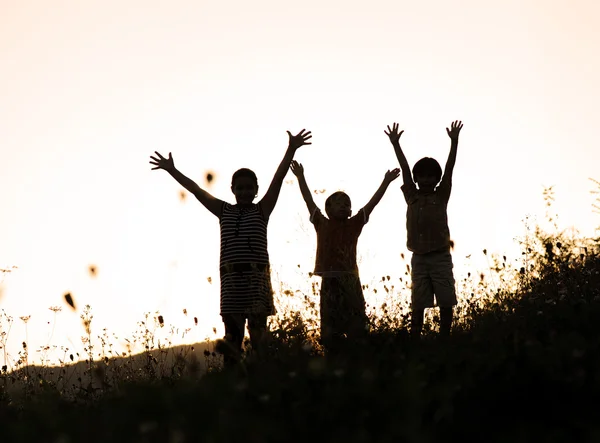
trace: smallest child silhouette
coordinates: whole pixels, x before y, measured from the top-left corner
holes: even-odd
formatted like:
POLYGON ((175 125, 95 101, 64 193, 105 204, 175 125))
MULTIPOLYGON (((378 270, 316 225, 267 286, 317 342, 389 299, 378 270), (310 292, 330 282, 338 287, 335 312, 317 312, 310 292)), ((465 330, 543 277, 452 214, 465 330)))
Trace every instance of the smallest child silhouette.
POLYGON ((372 211, 382 198, 390 183, 399 176, 401 170, 397 169, 387 172, 380 186, 367 204, 351 217, 351 199, 346 193, 339 191, 328 197, 325 204, 325 209, 328 217, 325 217, 315 203, 304 176, 304 167, 299 163, 292 160, 291 169, 298 179, 301 192, 310 214, 310 220, 314 225, 317 236, 316 262, 313 274, 322 277, 320 297, 321 341, 327 355, 339 354, 346 341, 355 342, 363 340, 366 336, 368 325, 365 302, 357 264, 357 246, 358 238, 372 211))
POLYGON ((407 160, 400 146, 399 139, 404 131, 398 131, 398 124, 394 123, 391 129, 388 124, 386 131, 401 167, 404 182, 401 188, 407 203, 407 247, 412 252, 411 267, 412 291, 411 295, 412 313, 412 333, 417 339, 422 331, 425 309, 434 307, 434 295, 440 310, 440 333, 445 336, 450 334, 453 317, 453 308, 457 303, 451 253, 451 242, 447 217, 447 208, 452 186, 452 175, 456 159, 459 134, 463 126, 462 122, 455 121, 446 130, 451 142, 450 152, 443 173, 440 165, 434 158, 424 157, 415 164, 411 173, 407 160))

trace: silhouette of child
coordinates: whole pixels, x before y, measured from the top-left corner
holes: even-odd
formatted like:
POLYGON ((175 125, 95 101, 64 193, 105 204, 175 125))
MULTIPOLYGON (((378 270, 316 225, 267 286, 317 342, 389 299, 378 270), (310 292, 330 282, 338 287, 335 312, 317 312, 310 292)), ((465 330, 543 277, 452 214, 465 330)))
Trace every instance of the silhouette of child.
POLYGON ((253 203, 259 189, 256 175, 252 170, 244 168, 233 173, 231 188, 237 203, 232 205, 214 197, 176 169, 170 152, 167 159, 155 151, 156 157, 151 156, 150 164, 155 165, 153 169, 164 169, 187 190, 191 193, 213 214, 219 218, 220 224, 220 311, 225 329, 225 340, 228 345, 224 353, 224 360, 227 367, 235 365, 241 355, 246 322, 247 320, 252 349, 259 352, 267 330, 267 317, 274 314, 273 294, 270 277, 270 265, 267 244, 267 225, 278 198, 283 181, 296 150, 303 145, 310 145, 311 133, 303 130, 294 136, 288 131, 289 145, 265 195, 257 204, 253 203))
POLYGON ((424 310, 434 306, 434 295, 440 310, 440 334, 449 336, 453 318, 453 306, 457 303, 451 253, 451 243, 447 218, 447 206, 451 191, 452 175, 456 159, 459 134, 463 126, 462 122, 455 121, 446 129, 451 141, 451 147, 443 175, 439 164, 434 158, 424 157, 414 165, 412 175, 406 158, 399 144, 400 137, 404 131, 398 132, 398 124, 394 123, 391 130, 388 124, 386 133, 391 141, 402 170, 403 182, 402 188, 407 204, 407 247, 412 252, 411 267, 412 289, 411 299, 412 307, 412 332, 415 337, 419 337, 423 328, 424 310))
POLYGON ((366 335, 368 325, 365 309, 365 302, 357 264, 357 246, 358 238, 372 211, 382 198, 390 183, 399 176, 401 170, 395 169, 386 173, 382 183, 368 203, 351 218, 351 201, 348 195, 339 191, 328 197, 325 204, 325 208, 328 218, 324 216, 315 204, 305 179, 303 165, 292 160, 291 169, 298 179, 301 192, 310 214, 310 220, 315 227, 317 238, 316 260, 314 274, 322 278, 320 297, 321 340, 327 354, 339 352, 346 338, 353 341, 363 339, 366 335))

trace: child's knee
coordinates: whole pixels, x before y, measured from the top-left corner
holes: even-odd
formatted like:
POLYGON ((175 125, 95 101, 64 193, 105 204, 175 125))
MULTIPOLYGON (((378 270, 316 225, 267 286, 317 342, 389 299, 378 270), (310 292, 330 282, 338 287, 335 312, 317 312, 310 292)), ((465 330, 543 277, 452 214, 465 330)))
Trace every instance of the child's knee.
POLYGON ((258 314, 254 315, 254 314, 248 317, 248 329, 259 330, 266 330, 267 328, 267 317, 266 315, 258 314))

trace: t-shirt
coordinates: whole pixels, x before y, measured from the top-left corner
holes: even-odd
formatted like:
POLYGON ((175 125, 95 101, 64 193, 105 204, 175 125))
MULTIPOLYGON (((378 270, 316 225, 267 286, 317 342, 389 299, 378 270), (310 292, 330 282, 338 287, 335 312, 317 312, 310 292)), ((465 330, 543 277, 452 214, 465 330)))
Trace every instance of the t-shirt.
POLYGON ((401 187, 407 203, 407 248, 415 254, 425 254, 430 252, 450 249, 450 236, 447 217, 447 207, 451 190, 451 179, 443 179, 438 187, 432 192, 425 192, 418 189, 414 183, 406 184, 401 187))
POLYGON ((358 268, 356 259, 357 255, 357 246, 358 238, 362 230, 368 219, 363 209, 359 210, 357 214, 345 220, 335 220, 329 219, 323 215, 317 207, 311 216, 311 221, 316 229, 317 239, 316 261, 314 270, 314 274, 322 276, 333 275, 350 272, 358 275, 358 268))

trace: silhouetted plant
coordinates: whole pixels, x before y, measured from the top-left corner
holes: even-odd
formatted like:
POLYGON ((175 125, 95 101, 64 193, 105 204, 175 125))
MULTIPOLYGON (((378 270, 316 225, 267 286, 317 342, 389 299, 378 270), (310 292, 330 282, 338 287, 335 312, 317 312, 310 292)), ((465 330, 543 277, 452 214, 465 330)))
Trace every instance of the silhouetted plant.
MULTIPOLYGON (((370 334, 366 343, 352 343, 340 358, 323 358, 319 335, 318 285, 307 293, 282 286, 277 296, 278 314, 270 319, 271 338, 265 354, 257 358, 247 344, 248 353, 238 370, 221 371, 222 358, 211 344, 201 352, 188 345, 174 351, 168 337, 180 332, 159 313, 146 314, 129 340, 129 352, 118 356, 110 343, 116 339, 105 330, 95 339, 91 327, 91 310, 87 311, 85 383, 76 379, 83 376, 71 363, 70 350, 63 347, 59 366, 28 367, 12 363, 4 348, 0 413, 13 414, 4 429, 12 440, 35 441, 20 423, 37 416, 36 427, 50 441, 105 441, 117 435, 124 441, 170 441, 195 440, 232 441, 241 438, 258 441, 299 440, 356 441, 436 441, 484 439, 490 441, 593 441, 600 433, 594 399, 599 395, 600 341, 597 326, 600 316, 600 242, 569 230, 559 230, 552 216, 548 231, 526 219, 526 233, 520 240, 523 255, 515 260, 484 250, 480 252, 488 259, 487 270, 472 270, 457 282, 459 303, 452 335, 446 339, 433 333, 437 327, 436 310, 428 317, 421 342, 414 342, 409 335, 410 316, 408 276, 384 276, 364 285, 368 305, 370 334), (82 414, 81 404, 95 413, 82 414)), ((5 348, 13 319, 2 311, 0 317, 0 343, 5 348)), ((551 203, 551 191, 545 194, 551 203)))

